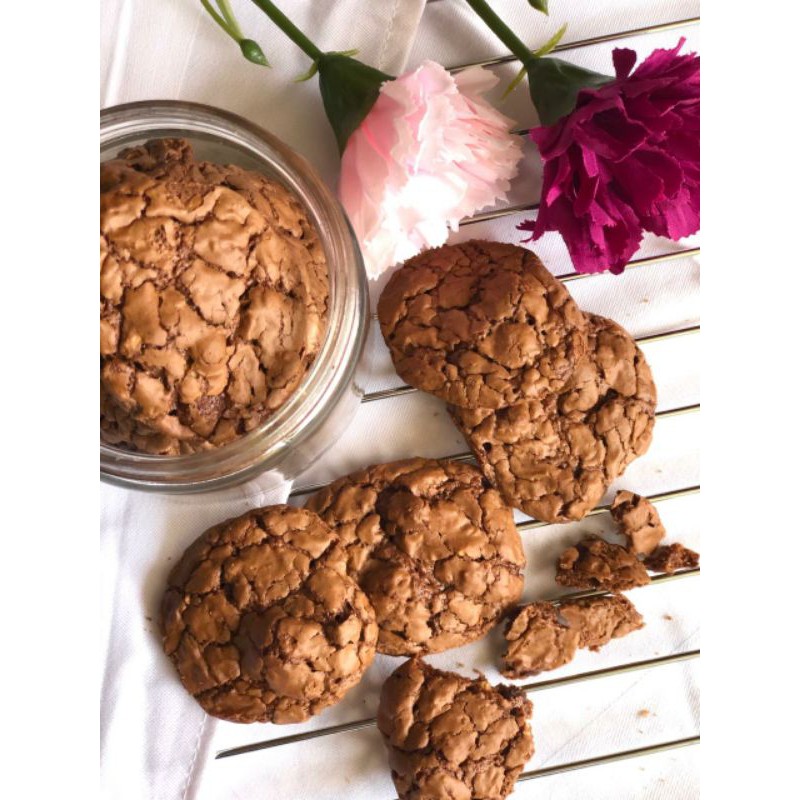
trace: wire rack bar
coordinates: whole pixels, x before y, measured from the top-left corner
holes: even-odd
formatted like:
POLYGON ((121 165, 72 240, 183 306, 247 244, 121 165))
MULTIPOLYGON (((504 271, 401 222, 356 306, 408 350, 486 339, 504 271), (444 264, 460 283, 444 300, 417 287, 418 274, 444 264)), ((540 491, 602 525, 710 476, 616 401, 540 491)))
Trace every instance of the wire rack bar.
MULTIPOLYGON (((617 41, 641 35, 661 33, 686 27, 694 26, 700 22, 700 16, 673 21, 653 24, 620 32, 605 34, 560 44, 554 48, 553 52, 562 52, 584 48, 613 41, 617 41)), ((508 55, 472 62, 449 67, 450 72, 457 72, 472 66, 488 67, 518 61, 517 57, 513 55, 508 55)))
MULTIPOLYGON (((667 340, 690 334, 698 333, 701 330, 700 325, 695 325, 669 331, 636 338, 637 343, 641 344, 645 344, 667 340)), ((362 398, 362 403, 366 403, 393 398, 417 392, 418 390, 406 384, 400 386, 365 394, 362 398)))
POLYGON ((700 744, 700 735, 693 736, 657 744, 604 755, 525 772, 518 777, 517 782, 541 778, 585 768, 599 766, 624 760, 665 752, 700 744))
MULTIPOLYGON (((533 693, 621 674, 626 674, 688 661, 699 657, 700 650, 693 650, 611 667, 594 670, 554 679, 529 683, 518 687, 527 693, 533 693)), ((220 759, 332 735, 360 730, 375 725, 376 721, 375 717, 370 717, 306 732, 253 743, 217 752, 215 758, 220 759)))

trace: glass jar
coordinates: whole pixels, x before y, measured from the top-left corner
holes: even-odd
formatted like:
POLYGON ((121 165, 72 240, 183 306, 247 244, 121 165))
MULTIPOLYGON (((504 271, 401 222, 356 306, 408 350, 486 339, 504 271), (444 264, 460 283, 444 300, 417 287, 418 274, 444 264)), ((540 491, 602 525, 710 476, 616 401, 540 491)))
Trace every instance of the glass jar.
POLYGON ((235 165, 262 173, 284 185, 301 201, 317 231, 327 258, 330 284, 328 328, 319 354, 298 389, 262 425, 238 439, 219 448, 186 455, 169 456, 132 452, 100 441, 100 479, 131 488, 180 493, 214 490, 248 481, 269 470, 282 479, 293 479, 334 443, 351 420, 361 400, 358 372, 369 325, 369 305, 367 281, 358 245, 342 207, 306 160, 261 128, 236 115, 201 104, 167 101, 144 101, 112 107, 101 112, 100 139, 100 162, 114 158, 123 148, 138 145, 152 138, 181 137, 192 143, 197 159, 235 165))

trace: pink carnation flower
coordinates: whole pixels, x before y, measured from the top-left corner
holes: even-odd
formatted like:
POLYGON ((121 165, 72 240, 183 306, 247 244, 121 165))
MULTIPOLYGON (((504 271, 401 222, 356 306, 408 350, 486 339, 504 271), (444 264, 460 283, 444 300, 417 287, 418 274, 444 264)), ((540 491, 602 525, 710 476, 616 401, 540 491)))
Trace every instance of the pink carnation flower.
POLYGON ((676 240, 699 230, 700 170, 699 164, 700 66, 697 54, 679 54, 684 38, 671 50, 657 49, 632 73, 637 54, 629 49, 615 49, 613 55, 616 79, 600 88, 581 90, 575 110, 552 125, 530 131, 544 162, 542 197, 537 219, 522 223, 518 228, 533 231, 531 239, 539 239, 546 231, 557 231, 563 236, 577 272, 621 272, 639 246, 644 230, 676 240))
POLYGON ((449 229, 456 230, 460 219, 505 198, 522 153, 519 141, 510 131, 512 121, 494 109, 481 96, 499 80, 482 68, 471 68, 452 76, 439 64, 428 61, 415 70, 382 85, 377 101, 347 142, 342 158, 339 194, 360 243, 368 275, 374 279, 387 268, 424 250, 445 243, 449 229))

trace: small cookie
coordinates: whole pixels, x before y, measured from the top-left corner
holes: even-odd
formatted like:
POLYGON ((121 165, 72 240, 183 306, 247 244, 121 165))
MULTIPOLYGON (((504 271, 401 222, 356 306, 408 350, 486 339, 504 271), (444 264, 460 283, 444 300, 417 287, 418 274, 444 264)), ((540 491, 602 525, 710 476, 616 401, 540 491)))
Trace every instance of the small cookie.
POLYGON ((524 678, 562 666, 572 660, 578 648, 597 650, 613 638, 619 638, 643 627, 643 619, 630 601, 620 594, 563 601, 558 606, 544 601, 532 603, 521 607, 510 620, 505 635, 506 649, 501 658, 501 674, 513 679, 524 678))
POLYGON ((374 612, 364 594, 353 580, 319 563, 338 541, 329 527, 310 511, 280 505, 259 509, 215 525, 189 546, 170 574, 162 605, 163 648, 175 665, 182 682, 209 715, 236 722, 299 723, 342 698, 373 660, 377 635, 374 612))
POLYGON ((644 560, 644 564, 649 570, 660 573, 672 574, 678 570, 698 567, 700 557, 698 553, 689 549, 678 542, 658 548, 644 560))
POLYGON ((523 587, 524 550, 510 509, 475 466, 451 461, 416 458, 392 463, 376 465, 337 480, 308 500, 307 507, 321 516, 339 536, 340 544, 329 556, 329 563, 344 561, 347 573, 356 578, 374 607, 380 630, 378 652, 394 655, 411 655, 437 652, 470 642, 484 635, 506 609, 518 601, 523 587))
POLYGON ((632 337, 612 320, 589 314, 589 353, 576 368, 569 385, 559 394, 520 402, 498 410, 448 407, 450 415, 463 434, 488 479, 500 490, 507 502, 540 520, 551 522, 561 522, 581 519, 598 504, 609 485, 623 473, 628 464, 647 450, 651 442, 656 403, 656 391, 648 365, 632 337))
POLYGON ((629 549, 639 555, 648 555, 653 552, 664 537, 666 532, 656 508, 648 499, 628 491, 619 491, 611 505, 610 512, 621 532, 629 540, 629 549))
POLYGON ((560 585, 581 589, 600 589, 615 592, 627 590, 650 583, 650 579, 644 564, 631 552, 622 546, 610 543, 595 535, 588 535, 575 546, 567 549, 559 558, 558 569, 555 579, 560 585))
POLYGON ((387 748, 392 775, 400 800, 502 800, 513 791, 515 781, 534 751, 533 739, 528 721, 532 713, 532 704, 518 688, 504 685, 492 686, 482 675, 476 679, 469 679, 455 673, 440 671, 415 658, 404 663, 390 675, 383 687, 376 721, 387 748))
POLYGON ((587 350, 585 318, 563 285, 541 263, 531 251, 513 244, 475 240, 429 250, 407 261, 390 279, 378 300, 378 319, 398 374, 412 386, 435 395, 456 406, 471 408, 498 408, 525 398, 541 396, 562 388, 569 379, 577 362, 587 350))

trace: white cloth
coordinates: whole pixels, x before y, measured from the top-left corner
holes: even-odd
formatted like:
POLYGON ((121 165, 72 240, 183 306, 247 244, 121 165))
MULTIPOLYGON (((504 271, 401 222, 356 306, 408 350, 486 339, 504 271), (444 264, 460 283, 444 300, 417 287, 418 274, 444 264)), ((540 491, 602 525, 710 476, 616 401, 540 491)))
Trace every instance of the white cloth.
MULTIPOLYGON (((217 761, 213 752, 226 747, 286 735, 374 715, 381 682, 400 660, 381 656, 341 703, 301 726, 237 725, 209 720, 182 689, 161 650, 157 632, 158 606, 166 574, 186 545, 207 526, 252 506, 283 500, 290 488, 285 485, 185 498, 154 496, 103 486, 101 495, 102 613, 106 653, 102 693, 102 791, 105 798, 201 799, 245 798, 389 800, 395 796, 380 739, 374 728, 217 761)), ((309 64, 251 3, 234 4, 245 34, 258 41, 273 65, 271 71, 249 64, 193 0, 104 0, 102 26, 102 105, 153 98, 196 100, 225 108, 265 126, 309 158, 327 179, 334 182, 339 158, 319 101, 316 82, 292 83, 309 64)), ((697 665, 693 662, 533 694, 536 753, 528 768, 537 768, 692 735, 698 730, 697 665)), ((279 3, 322 48, 359 48, 362 59, 392 73, 430 58, 449 65, 503 53, 501 45, 479 23, 462 0, 436 0, 422 12, 423 0, 298 0, 279 3)), ((419 393, 363 405, 342 440, 295 483, 297 487, 328 480, 366 464, 414 455, 445 456, 467 449, 438 401, 419 393)), ((582 308, 611 316, 639 336, 695 324, 699 318, 699 264, 693 258, 572 282, 569 288, 582 308)), ((696 748, 519 784, 514 796, 556 800, 584 796, 597 800, 652 798, 682 800, 699 796, 696 748)), ((697 647, 699 578, 640 589, 630 595, 645 617, 648 627, 595 653, 581 652, 573 663, 549 678, 697 647)), ((493 7, 532 45, 545 41, 563 20, 570 24, 565 41, 698 15, 697 0, 599 0, 555 3, 548 20, 520 0, 494 0, 493 7)), ((618 486, 649 494, 699 483, 699 413, 660 420, 650 452, 630 467, 618 486)), ((697 334, 644 346, 659 388, 659 408, 667 409, 699 402, 697 334)), ((559 551, 586 531, 608 529, 608 517, 601 515, 570 526, 551 526, 524 534, 528 562, 525 599, 554 596, 553 562, 559 551)), ((434 665, 466 671, 478 667, 497 683, 498 630, 481 642, 430 658, 434 665)), ((662 503, 660 509, 671 538, 698 549, 697 496, 662 503)), ((376 327, 368 347, 368 392, 400 384, 376 327)), ((482 237, 518 242, 517 216, 462 228, 452 240, 482 237)), ((541 172, 529 144, 527 162, 514 186, 513 203, 537 199, 541 172)), ((625 40, 641 56, 682 36, 697 50, 697 28, 625 40)), ((572 271, 564 247, 554 234, 534 245, 544 262, 557 274, 572 271)), ((608 73, 611 44, 567 52, 563 57, 608 73)), ((523 85, 499 108, 522 125, 536 121, 523 85)), ((680 246, 649 237, 639 255, 671 252, 680 246)), ((504 80, 514 75, 515 64, 498 70, 504 80)), ((383 282, 372 287, 374 300, 383 282)))

